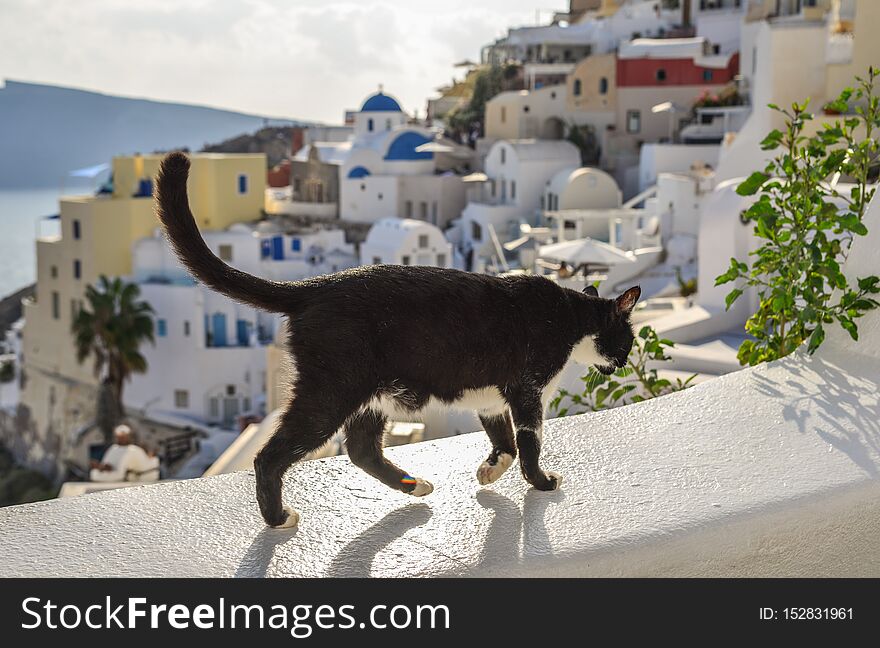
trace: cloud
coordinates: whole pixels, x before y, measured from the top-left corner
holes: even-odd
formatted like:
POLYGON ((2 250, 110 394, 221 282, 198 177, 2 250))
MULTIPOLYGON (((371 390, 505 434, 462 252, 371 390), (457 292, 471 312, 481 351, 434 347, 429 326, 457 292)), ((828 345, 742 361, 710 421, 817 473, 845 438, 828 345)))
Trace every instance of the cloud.
POLYGON ((62 84, 121 94, 203 104, 263 114, 338 122, 345 108, 353 108, 380 83, 408 109, 423 110, 425 99, 453 75, 452 63, 463 58, 478 59, 480 48, 512 26, 534 21, 533 0, 488 0, 477 5, 463 0, 449 0, 441 5, 403 0, 368 2, 280 0, 159 0, 136 4, 126 0, 78 0, 72 3, 49 0, 0 0, 0 76, 62 84))

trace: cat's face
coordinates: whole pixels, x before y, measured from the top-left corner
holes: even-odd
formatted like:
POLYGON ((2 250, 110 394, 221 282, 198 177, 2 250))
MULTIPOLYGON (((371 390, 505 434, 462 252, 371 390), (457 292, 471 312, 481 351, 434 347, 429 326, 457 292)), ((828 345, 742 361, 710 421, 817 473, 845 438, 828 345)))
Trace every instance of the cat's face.
MULTIPOLYGON (((640 295, 640 288, 636 286, 629 289, 619 296, 614 302, 611 315, 605 324, 593 338, 597 359, 592 363, 598 371, 606 375, 610 375, 616 370, 625 366, 634 341, 634 335, 630 319, 631 312, 637 302, 640 295)), ((593 288, 591 291, 584 290, 589 294, 598 295, 593 288)))

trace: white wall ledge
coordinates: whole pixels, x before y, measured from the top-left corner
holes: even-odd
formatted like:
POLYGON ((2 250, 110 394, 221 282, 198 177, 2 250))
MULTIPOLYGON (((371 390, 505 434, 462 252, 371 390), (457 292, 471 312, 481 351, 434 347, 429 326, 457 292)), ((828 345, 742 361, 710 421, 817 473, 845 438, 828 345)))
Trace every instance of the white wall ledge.
POLYGON ((417 500, 387 489, 340 457, 307 462, 292 469, 285 479, 285 499, 303 514, 298 530, 266 530, 257 512, 251 472, 127 489, 0 510, 0 576, 682 576, 853 576, 880 575, 880 408, 880 360, 839 353, 840 362, 797 354, 779 362, 730 374, 675 395, 601 413, 550 421, 545 436, 544 465, 565 475, 562 491, 547 494, 528 489, 515 466, 492 486, 480 489, 473 474, 489 449, 485 434, 475 434, 391 449, 387 453, 404 468, 435 483, 435 493, 417 500))

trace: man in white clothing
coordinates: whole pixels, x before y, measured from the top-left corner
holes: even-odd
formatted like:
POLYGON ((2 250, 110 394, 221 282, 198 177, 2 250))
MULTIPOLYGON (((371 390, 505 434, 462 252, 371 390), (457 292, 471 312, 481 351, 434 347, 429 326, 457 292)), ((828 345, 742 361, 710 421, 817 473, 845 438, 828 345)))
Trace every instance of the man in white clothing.
POLYGON ((101 462, 93 461, 90 476, 91 481, 98 482, 112 482, 131 481, 146 482, 159 481, 159 459, 154 455, 149 454, 142 448, 134 444, 131 429, 126 425, 118 425, 114 431, 114 443, 106 451, 101 462))

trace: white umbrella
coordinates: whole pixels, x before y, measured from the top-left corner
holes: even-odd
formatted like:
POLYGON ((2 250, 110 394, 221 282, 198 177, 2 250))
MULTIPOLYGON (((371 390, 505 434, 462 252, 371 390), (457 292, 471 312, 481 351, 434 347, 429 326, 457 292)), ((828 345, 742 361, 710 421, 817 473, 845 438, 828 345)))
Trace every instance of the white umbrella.
POLYGON ((541 246, 539 250, 539 257, 562 261, 573 265, 588 264, 605 265, 610 266, 623 263, 635 263, 636 259, 631 255, 606 243, 589 238, 567 241, 541 246))
POLYGON ((431 141, 415 147, 415 151, 420 153, 424 152, 439 153, 450 153, 455 150, 452 146, 435 141, 431 141))

